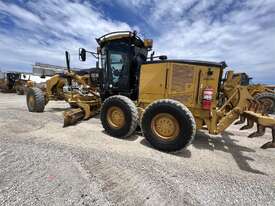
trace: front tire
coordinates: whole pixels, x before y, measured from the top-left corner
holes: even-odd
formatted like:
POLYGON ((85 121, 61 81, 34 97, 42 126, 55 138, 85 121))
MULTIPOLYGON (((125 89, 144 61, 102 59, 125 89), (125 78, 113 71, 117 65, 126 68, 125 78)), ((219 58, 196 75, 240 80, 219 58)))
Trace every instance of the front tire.
POLYGON ((105 100, 102 106, 100 116, 101 121, 102 125, 106 132, 107 133, 111 136, 119 138, 126 138, 133 134, 137 127, 138 121, 138 112, 135 104, 128 97, 119 95, 115 95, 110 97, 105 100))
POLYGON ((163 100, 158 100, 150 104, 144 111, 141 123, 143 133, 145 137, 151 145, 159 150, 166 151, 176 151, 184 148, 192 142, 196 132, 196 126, 194 118, 192 114, 187 107, 178 101, 170 99, 161 99, 163 100))
POLYGON ((29 112, 43 112, 45 107, 45 99, 44 94, 42 90, 38 88, 30 88, 27 93, 26 97, 27 101, 27 104, 29 112))

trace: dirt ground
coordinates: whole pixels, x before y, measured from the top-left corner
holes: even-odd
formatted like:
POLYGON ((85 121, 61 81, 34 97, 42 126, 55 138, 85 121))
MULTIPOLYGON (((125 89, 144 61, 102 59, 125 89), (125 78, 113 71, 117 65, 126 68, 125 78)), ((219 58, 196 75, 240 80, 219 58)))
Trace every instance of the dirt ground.
POLYGON ((159 205, 275 205, 275 149, 262 150, 259 146, 271 140, 270 130, 264 137, 251 139, 245 137, 253 131, 239 131, 239 126, 231 126, 223 135, 211 136, 199 131, 194 141, 186 150, 174 153, 164 153, 151 148, 147 141, 138 133, 126 140, 116 139, 105 134, 97 117, 63 129, 63 111, 69 107, 65 102, 52 102, 48 104, 44 113, 29 113, 26 106, 25 97, 12 94, 0 94, 0 205, 159 205))

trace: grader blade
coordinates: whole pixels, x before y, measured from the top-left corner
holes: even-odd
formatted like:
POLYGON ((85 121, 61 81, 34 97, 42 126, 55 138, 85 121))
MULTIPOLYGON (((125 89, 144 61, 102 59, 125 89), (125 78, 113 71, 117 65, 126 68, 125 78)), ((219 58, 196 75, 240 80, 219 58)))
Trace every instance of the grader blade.
POLYGON ((84 112, 81 108, 77 108, 75 109, 71 109, 67 111, 64 112, 64 123, 63 127, 65 127, 76 124, 79 121, 84 118, 84 112))

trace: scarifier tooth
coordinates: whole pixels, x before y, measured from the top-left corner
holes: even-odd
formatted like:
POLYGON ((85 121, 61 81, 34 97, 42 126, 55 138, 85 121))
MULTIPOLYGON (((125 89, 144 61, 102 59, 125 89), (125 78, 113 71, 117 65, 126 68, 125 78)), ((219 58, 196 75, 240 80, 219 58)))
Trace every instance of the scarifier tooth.
POLYGON ((266 143, 260 147, 263 149, 274 148, 275 148, 275 142, 268 142, 266 143))
POLYGON ((240 118, 236 123, 235 121, 235 125, 237 125, 245 123, 246 118, 242 116, 240 116, 240 118))
POLYGON ((250 138, 263 136, 265 133, 265 127, 257 124, 257 130, 258 131, 254 132, 248 136, 250 138))
POLYGON ((244 126, 239 129, 242 130, 251 129, 254 125, 254 121, 247 119, 247 125, 244 126))
POLYGON ((272 130, 272 141, 270 142, 268 142, 261 146, 262 149, 275 148, 275 127, 273 127, 272 130))
POLYGON ((66 127, 72 125, 71 121, 68 119, 64 119, 64 122, 63 127, 66 127))

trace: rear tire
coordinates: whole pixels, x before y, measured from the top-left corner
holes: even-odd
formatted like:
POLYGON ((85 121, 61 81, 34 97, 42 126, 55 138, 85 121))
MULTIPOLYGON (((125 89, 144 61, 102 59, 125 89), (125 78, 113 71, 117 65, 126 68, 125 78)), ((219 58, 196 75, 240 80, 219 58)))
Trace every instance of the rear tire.
POLYGON ((44 94, 42 90, 38 88, 30 88, 28 91, 26 96, 28 109, 31 112, 43 112, 45 107, 45 99, 44 94))
POLYGON ((142 130, 145 137, 151 145, 159 150, 166 151, 176 151, 184 148, 188 146, 192 142, 196 132, 196 126, 194 118, 192 114, 187 107, 178 101, 169 99, 161 99, 163 100, 158 100, 150 104, 144 111, 141 123, 142 130))
POLYGON ((254 98, 259 101, 266 101, 264 100, 271 101, 272 103, 272 105, 268 111, 268 113, 271 113, 269 114, 275 113, 275 94, 273 93, 267 92, 263 92, 265 93, 260 93, 256 94, 254 98))
POLYGON ((102 106, 100 116, 101 121, 102 125, 106 132, 107 133, 111 136, 119 138, 126 138, 133 134, 133 133, 136 129, 138 124, 138 112, 135 104, 128 97, 119 95, 115 95, 110 97, 105 100, 102 106))

